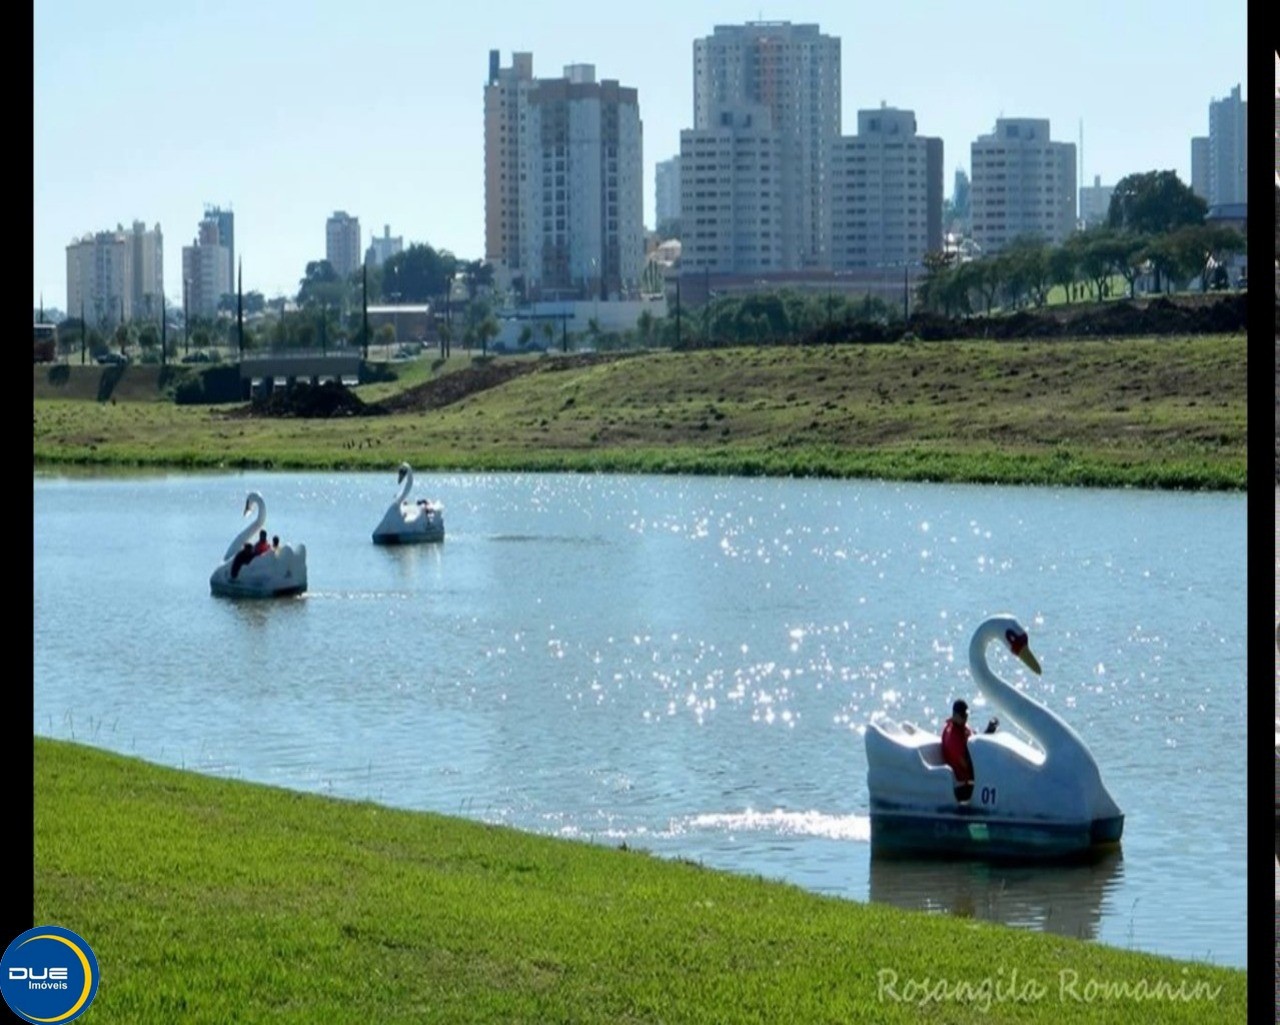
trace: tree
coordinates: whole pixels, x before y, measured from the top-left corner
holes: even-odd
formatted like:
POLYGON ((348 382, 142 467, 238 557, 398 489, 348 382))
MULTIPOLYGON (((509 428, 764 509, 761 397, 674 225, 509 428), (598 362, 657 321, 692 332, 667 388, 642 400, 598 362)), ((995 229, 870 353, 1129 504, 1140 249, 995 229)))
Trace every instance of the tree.
POLYGON ((1120 180, 1113 191, 1108 212, 1107 226, 1117 230, 1125 230, 1154 235, 1166 233, 1182 226, 1203 223, 1207 208, 1206 202, 1178 179, 1175 172, 1167 170, 1128 175, 1120 180))
MULTIPOLYGON (((402 303, 427 303, 448 292, 450 284, 456 271, 457 259, 447 251, 437 251, 427 244, 411 244, 407 249, 389 258, 380 269, 378 285, 380 296, 402 303)), ((374 282, 370 281, 371 291, 374 282)))
POLYGON ((637 327, 642 344, 647 348, 654 330, 654 318, 651 312, 646 309, 641 312, 637 319, 637 327))
POLYGON ((305 276, 301 281, 297 300, 299 305, 307 307, 324 306, 341 306, 348 287, 341 279, 328 260, 310 261, 306 266, 305 276))
POLYGON ((1062 286, 1068 303, 1073 299, 1072 293, 1078 269, 1078 255, 1072 247, 1065 244, 1052 248, 1047 255, 1047 268, 1049 279, 1053 284, 1062 286))

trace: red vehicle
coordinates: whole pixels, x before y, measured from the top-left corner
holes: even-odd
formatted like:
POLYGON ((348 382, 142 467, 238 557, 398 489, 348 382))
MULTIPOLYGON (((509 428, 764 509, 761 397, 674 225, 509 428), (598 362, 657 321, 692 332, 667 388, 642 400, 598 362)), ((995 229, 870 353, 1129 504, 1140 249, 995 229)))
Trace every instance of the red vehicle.
POLYGON ((34 328, 34 363, 54 362, 56 357, 57 337, 57 329, 55 324, 35 323, 34 328))

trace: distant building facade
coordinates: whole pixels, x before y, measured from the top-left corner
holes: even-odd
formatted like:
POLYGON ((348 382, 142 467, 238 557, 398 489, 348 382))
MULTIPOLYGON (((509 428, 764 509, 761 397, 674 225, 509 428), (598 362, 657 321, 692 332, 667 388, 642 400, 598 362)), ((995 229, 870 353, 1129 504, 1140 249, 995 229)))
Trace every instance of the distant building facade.
POLYGON ((1208 185, 1207 201, 1210 207, 1247 202, 1247 103, 1241 99, 1241 88, 1238 84, 1225 99, 1211 101, 1209 108, 1208 185))
POLYGON ((817 25, 782 21, 716 26, 712 35, 694 41, 694 128, 681 132, 681 211, 684 273, 716 266, 729 273, 767 266, 784 271, 830 266, 830 160, 841 126, 840 39, 822 34, 817 25), (734 151, 736 161, 713 168, 703 160, 695 171, 688 163, 689 154, 734 151), (743 211, 726 202, 731 197, 741 197, 751 205, 743 211))
POLYGON ((533 79, 531 54, 514 54, 512 68, 502 69, 493 50, 485 92, 486 259, 495 266, 495 283, 517 283, 525 298, 589 297, 608 298, 638 293, 644 259, 642 127, 636 90, 609 79, 597 81, 593 64, 566 65, 562 78, 533 79))
POLYGON ((184 311, 189 319, 211 319, 217 316, 222 297, 233 293, 234 286, 231 276, 228 247, 221 243, 219 227, 216 220, 207 217, 199 224, 197 235, 191 246, 184 246, 182 252, 183 292, 184 311))
POLYGON ((1099 175, 1095 175, 1093 186, 1080 186, 1080 224, 1086 228, 1107 223, 1111 199, 1115 186, 1102 186, 1099 175))
POLYGON ((662 229, 664 225, 681 218, 680 175, 681 157, 677 155, 667 160, 659 162, 655 165, 655 228, 662 229))
POLYGON ((122 323, 138 319, 159 320, 163 303, 163 238, 160 224, 148 230, 143 222, 136 220, 128 231, 121 224, 113 231, 102 231, 85 235, 67 245, 67 316, 80 318, 82 309, 86 321, 92 326, 110 330, 122 323))
POLYGON ((992 134, 980 137, 971 144, 971 188, 972 238, 986 257, 995 254, 1018 237, 1036 237, 1051 245, 1060 245, 1076 228, 1077 181, 1075 144, 1051 141, 1049 119, 999 119, 992 134))
POLYGON ((326 220, 326 259, 341 279, 345 280, 361 267, 362 252, 359 219, 342 211, 337 211, 326 220))
POLYGON ((206 205, 204 215, 204 222, 210 222, 216 226, 217 232, 217 243, 227 249, 227 279, 229 283, 234 283, 236 276, 234 229, 234 212, 230 209, 224 209, 215 205, 206 205))
POLYGON ((1191 179, 1190 186, 1193 192, 1208 203, 1209 191, 1209 138, 1205 136, 1192 137, 1191 144, 1191 179))
POLYGON ((403 236, 390 236, 389 225, 384 225, 384 235, 380 238, 374 236, 369 247, 366 251, 364 261, 366 266, 377 267, 382 266, 387 260, 403 251, 403 236))
POLYGON ((857 135, 838 138, 832 148, 831 175, 831 262, 833 271, 920 264, 926 252, 942 250, 943 140, 918 136, 914 112, 883 106, 879 109, 859 110, 857 135))

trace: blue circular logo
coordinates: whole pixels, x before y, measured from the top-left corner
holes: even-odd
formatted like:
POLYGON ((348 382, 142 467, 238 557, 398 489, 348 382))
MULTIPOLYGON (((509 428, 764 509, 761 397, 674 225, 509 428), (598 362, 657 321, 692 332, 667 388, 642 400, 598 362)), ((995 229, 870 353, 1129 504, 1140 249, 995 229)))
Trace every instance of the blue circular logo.
POLYGON ((25 931, 11 942, 0 960, 0 991, 10 1009, 24 1021, 45 1025, 72 1021, 86 1010, 96 995, 99 979, 98 961, 88 944, 74 932, 57 926, 42 926, 25 931))

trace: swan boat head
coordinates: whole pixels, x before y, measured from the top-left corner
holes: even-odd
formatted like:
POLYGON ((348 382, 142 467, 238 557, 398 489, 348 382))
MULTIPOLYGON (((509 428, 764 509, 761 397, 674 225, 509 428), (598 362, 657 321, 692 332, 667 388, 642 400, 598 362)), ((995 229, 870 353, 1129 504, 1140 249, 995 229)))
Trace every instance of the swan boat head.
POLYGON ((1032 744, 1004 729, 968 738, 975 779, 972 797, 964 802, 956 798, 953 772, 942 758, 940 732, 884 720, 869 724, 865 734, 873 845, 922 853, 989 855, 999 857, 1069 857, 1117 845, 1125 818, 1104 784, 1092 753, 1077 732, 1049 708, 994 673, 988 662, 988 650, 1001 648, 1037 676, 1042 672, 1024 627, 1011 615, 1001 614, 985 620, 974 633, 969 648, 970 670, 977 686, 994 708, 1031 738, 1032 744))

